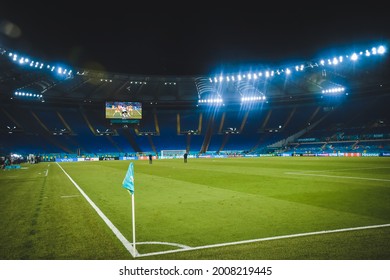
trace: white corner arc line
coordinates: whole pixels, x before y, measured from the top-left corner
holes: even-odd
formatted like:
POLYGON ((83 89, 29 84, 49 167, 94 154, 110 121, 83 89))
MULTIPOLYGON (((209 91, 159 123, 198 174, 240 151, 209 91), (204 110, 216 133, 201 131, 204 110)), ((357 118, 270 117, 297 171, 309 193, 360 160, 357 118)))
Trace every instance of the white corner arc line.
POLYGON ((151 241, 147 241, 145 242, 138 242, 135 244, 140 245, 165 245, 179 247, 183 249, 191 249, 192 247, 185 245, 177 243, 165 242, 151 241))
POLYGON ((234 245, 238 245, 266 241, 274 240, 291 238, 298 237, 302 237, 316 235, 333 233, 342 232, 362 230, 368 229, 372 229, 386 227, 390 227, 390 224, 380 224, 382 225, 360 226, 362 227, 347 228, 331 230, 328 230, 313 232, 302 233, 287 235, 270 237, 255 239, 224 243, 208 245, 195 247, 191 247, 183 249, 179 249, 166 251, 155 252, 142 254, 137 255, 137 257, 145 257, 147 256, 160 255, 188 251, 213 248, 229 246, 234 245))
POLYGON ((139 255, 136 249, 135 251, 132 245, 115 226, 107 217, 87 195, 70 176, 58 163, 56 163, 64 173, 70 180, 83 196, 92 207, 107 225, 121 242, 128 251, 134 258, 135 256, 139 255))

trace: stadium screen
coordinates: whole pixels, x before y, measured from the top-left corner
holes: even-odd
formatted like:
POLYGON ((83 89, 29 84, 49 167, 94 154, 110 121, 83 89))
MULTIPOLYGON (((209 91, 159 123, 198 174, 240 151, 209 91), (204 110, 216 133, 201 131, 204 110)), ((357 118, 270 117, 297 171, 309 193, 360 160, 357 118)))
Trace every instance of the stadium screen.
POLYGON ((142 119, 142 103, 140 102, 118 101, 112 102, 106 101, 105 108, 105 113, 106 119, 110 119, 113 120, 117 119, 124 120, 138 120, 142 119))

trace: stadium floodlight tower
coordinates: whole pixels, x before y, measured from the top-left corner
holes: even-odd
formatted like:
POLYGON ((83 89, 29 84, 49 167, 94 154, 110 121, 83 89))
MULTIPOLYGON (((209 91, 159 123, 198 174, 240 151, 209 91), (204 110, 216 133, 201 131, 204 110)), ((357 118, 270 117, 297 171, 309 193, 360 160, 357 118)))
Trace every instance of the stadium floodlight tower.
POLYGON ((211 79, 203 78, 199 78, 195 80, 195 82, 198 93, 198 104, 201 105, 224 105, 224 103, 220 90, 214 86, 213 82, 211 79))

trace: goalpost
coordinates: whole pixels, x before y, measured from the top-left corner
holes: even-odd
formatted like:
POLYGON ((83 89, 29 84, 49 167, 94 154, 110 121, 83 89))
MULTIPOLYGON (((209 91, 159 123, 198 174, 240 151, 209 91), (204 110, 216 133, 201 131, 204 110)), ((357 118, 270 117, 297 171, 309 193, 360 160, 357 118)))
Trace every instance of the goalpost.
POLYGON ((183 157, 186 152, 186 150, 161 150, 161 154, 160 158, 163 159, 183 158, 183 157))

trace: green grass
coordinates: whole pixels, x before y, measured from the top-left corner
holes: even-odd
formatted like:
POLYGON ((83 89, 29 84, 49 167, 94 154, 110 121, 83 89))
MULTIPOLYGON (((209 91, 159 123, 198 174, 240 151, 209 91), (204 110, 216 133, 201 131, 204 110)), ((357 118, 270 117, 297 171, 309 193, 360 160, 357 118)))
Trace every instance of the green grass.
MULTIPOLYGON (((137 243, 154 241, 176 243, 194 247, 304 233, 385 224, 390 224, 390 158, 315 158, 297 157, 285 158, 262 158, 190 159, 185 165, 182 159, 172 160, 155 160, 152 165, 145 161, 134 161, 136 230, 137 243)), ((0 171, 0 259, 132 259, 131 255, 59 167, 56 163, 25 164, 26 169, 0 171)), ((390 227, 289 238, 142 257, 142 259, 383 259, 390 259, 390 227)), ((131 197, 121 185, 130 161, 102 161, 95 162, 60 163, 64 169, 128 240, 132 242, 131 197)), ((137 244, 137 250, 142 254, 178 249, 177 247, 160 244, 137 244)))

